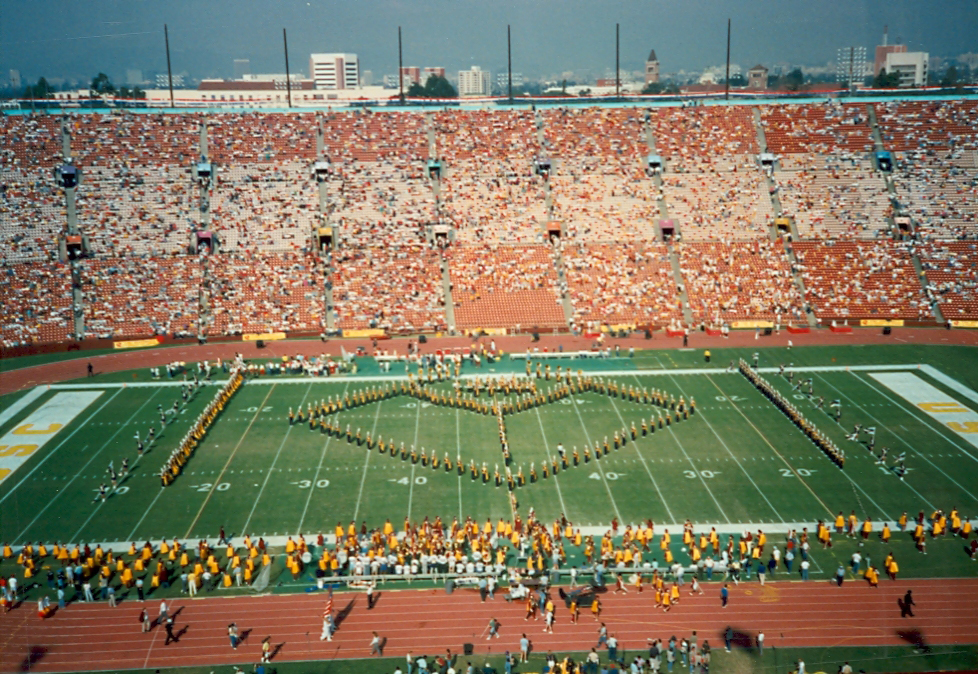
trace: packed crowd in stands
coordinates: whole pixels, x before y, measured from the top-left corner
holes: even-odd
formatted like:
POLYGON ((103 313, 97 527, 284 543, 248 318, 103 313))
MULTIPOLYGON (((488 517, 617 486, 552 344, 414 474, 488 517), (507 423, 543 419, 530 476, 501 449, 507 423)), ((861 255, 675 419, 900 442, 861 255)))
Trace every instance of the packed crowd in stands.
POLYGON ((677 173, 691 171, 702 173, 713 170, 722 171, 729 165, 730 159, 746 155, 755 156, 759 150, 752 109, 747 106, 702 106, 689 108, 657 108, 651 112, 650 120, 656 153, 666 160, 668 172, 677 173))
POLYGON ((566 322, 559 301, 561 296, 553 260, 554 250, 548 246, 498 246, 482 245, 453 248, 449 252, 452 294, 456 324, 459 329, 509 327, 520 326, 524 329, 566 327, 566 322))
POLYGON ((683 278, 695 324, 718 326, 739 320, 765 319, 781 324, 804 321, 803 302, 780 242, 757 240, 750 242, 707 243, 682 243, 677 246, 683 278))
POLYGON ((546 206, 542 179, 531 174, 529 159, 517 160, 489 159, 467 159, 451 165, 441 183, 440 199, 443 213, 447 223, 456 229, 459 243, 539 243, 544 239, 543 226, 547 219, 546 206))
POLYGON ((623 243, 585 244, 570 243, 562 245, 562 252, 571 302, 574 310, 574 322, 577 327, 593 330, 603 324, 666 326, 681 319, 682 313, 667 247, 662 243, 624 242, 623 243))
POLYGON ((841 152, 863 154, 873 151, 873 142, 868 111, 864 104, 845 104, 828 103, 819 105, 796 104, 759 106, 768 150, 777 155, 784 155, 804 153, 829 155, 841 152))
MULTIPOLYGON (((0 237, 7 289, 0 325, 4 345, 63 340, 72 334, 69 266, 53 263, 66 220, 65 192, 51 179, 51 169, 62 162, 62 126, 71 134, 73 159, 84 173, 77 194, 77 220, 95 258, 81 265, 86 336, 136 336, 142 333, 186 334, 197 322, 199 293, 216 309, 206 332, 219 335, 257 329, 323 330, 323 261, 306 259, 312 228, 330 224, 340 245, 332 280, 345 294, 337 303, 341 325, 442 326, 445 321, 439 263, 428 244, 429 226, 438 222, 454 230, 448 247, 460 327, 567 327, 559 299, 568 292, 576 323, 678 320, 681 312, 663 253, 655 252, 661 197, 686 242, 710 242, 703 260, 678 250, 696 321, 795 316, 801 302, 784 272, 787 258, 765 243, 774 213, 764 174, 756 166, 759 138, 751 105, 652 108, 580 108, 415 112, 100 114, 2 116, 0 122, 0 237), (185 254, 202 219, 192 165, 201 157, 201 124, 206 124, 208 158, 216 167, 208 217, 221 251, 210 266, 214 285, 185 254), (549 159, 553 220, 562 225, 566 261, 545 246, 548 219, 546 180, 532 168, 536 158, 549 159), (325 214, 320 214, 317 183, 310 173, 320 127, 329 167, 325 214), (397 294, 399 266, 410 270, 414 285, 399 308, 385 312, 365 291, 397 294), (631 292, 616 307, 587 293, 612 293, 634 280, 656 300, 646 301, 631 292), (643 162, 651 152, 664 158, 663 190, 658 191, 643 162), (430 181, 423 162, 432 154, 444 162, 440 180, 430 181), (375 284, 354 277, 371 268, 385 271, 375 284), (728 298, 701 299, 717 288, 731 290, 728 298), (557 288, 562 265, 570 276, 569 288, 557 288)), ((882 242, 893 208, 885 183, 866 156, 873 146, 869 110, 862 104, 791 104, 758 107, 768 149, 778 155, 776 194, 802 238, 826 243, 798 247, 813 306, 822 320, 852 316, 923 318, 931 315, 905 249, 882 242), (837 253, 848 250, 847 274, 866 269, 864 278, 843 278, 837 253), (875 240, 845 247, 836 240, 875 240)), ((978 237, 978 105, 972 101, 914 101, 873 104, 884 145, 895 153, 894 199, 912 218, 915 237, 927 243, 929 292, 956 318, 971 314, 974 250, 946 247, 942 240, 978 237)))
POLYGON ((908 244, 880 240, 871 242, 861 241, 838 241, 822 244, 809 241, 797 242, 793 245, 798 267, 807 291, 806 297, 819 319, 825 321, 863 318, 870 319, 882 319, 933 320, 930 304, 917 277, 912 261, 908 244))
POLYGON ((388 245, 421 243, 425 240, 427 226, 435 220, 432 192, 421 165, 404 160, 396 159, 383 162, 358 162, 333 167, 329 182, 329 221, 339 228, 339 235, 358 245, 382 241, 388 245))
POLYGON ((154 257, 144 256, 85 259, 80 265, 83 298, 85 329, 88 335, 103 338, 122 338, 159 335, 197 336, 199 314, 199 291, 202 273, 200 260, 192 256, 154 257))
POLYGON ((324 311, 322 258, 314 255, 299 253, 272 253, 252 251, 245 251, 216 255, 209 259, 207 264, 209 281, 205 283, 205 299, 210 303, 210 322, 206 333, 218 335, 288 331, 317 333, 322 331, 324 311))
POLYGON ((782 160, 782 169, 775 174, 784 215, 794 217, 799 235, 807 239, 862 239, 875 238, 884 234, 888 224, 885 218, 893 214, 886 185, 873 168, 870 161, 853 155, 837 155, 827 156, 800 154, 792 157, 790 161, 782 160))
POLYGON ((774 217, 772 205, 765 184, 765 178, 751 158, 745 156, 739 160, 729 157, 729 165, 716 161, 705 171, 693 169, 682 173, 668 173, 662 177, 663 193, 670 217, 678 221, 683 240, 757 239, 766 237, 774 217))
POLYGON ((926 279, 926 290, 937 301, 945 320, 978 320, 978 242, 930 242, 923 245, 919 252, 926 279))
POLYGON ((0 272, 0 295, 4 299, 0 304, 0 338, 5 348, 30 343, 65 342, 73 331, 69 265, 55 262, 26 263, 4 264, 0 272))
POLYGON ((659 214, 656 190, 633 154, 626 162, 606 161, 599 159, 559 159, 555 170, 549 178, 555 207, 554 214, 555 220, 563 225, 566 238, 576 241, 637 241, 655 239, 658 235, 656 224, 659 214))
POLYGON ((445 329, 446 325, 440 254, 426 246, 414 245, 346 247, 333 254, 333 295, 340 328, 383 328, 393 332, 412 333, 445 329))

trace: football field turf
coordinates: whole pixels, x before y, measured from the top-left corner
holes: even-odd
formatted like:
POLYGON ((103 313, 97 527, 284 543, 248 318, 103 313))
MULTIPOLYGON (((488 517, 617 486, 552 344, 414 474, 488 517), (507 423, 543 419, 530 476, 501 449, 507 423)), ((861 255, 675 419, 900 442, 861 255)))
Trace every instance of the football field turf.
MULTIPOLYGON (((643 351, 632 358, 552 362, 623 386, 656 390, 697 402, 694 416, 657 430, 595 460, 593 447, 617 431, 658 415, 660 407, 588 391, 504 417, 514 472, 554 461, 558 444, 581 455, 581 463, 515 490, 522 516, 532 507, 545 523, 565 514, 576 526, 606 528, 613 517, 623 524, 653 520, 657 527, 687 520, 731 532, 747 524, 754 528, 812 525, 841 511, 892 523, 904 511, 959 508, 963 516, 978 514, 978 401, 973 397, 978 359, 974 349, 951 347, 761 349, 761 374, 847 454, 841 470, 740 373, 726 371, 730 358, 752 358, 750 352, 716 352, 712 363, 704 363, 700 352, 643 351), (883 466, 864 444, 845 439, 855 423, 876 428, 876 450, 890 448, 883 466), (814 393, 812 400, 776 372, 779 363, 794 361, 795 382, 811 377, 814 393), (842 401, 842 424, 814 406, 818 398, 842 401), (901 481, 893 470, 894 458, 906 452, 907 477, 901 481), (591 448, 591 461, 583 461, 585 446, 591 448)), ((504 467, 495 416, 430 404, 402 394, 335 414, 337 425, 465 463, 465 474, 427 466, 288 423, 288 410, 403 379, 403 365, 385 376, 365 362, 366 375, 329 379, 268 376, 249 381, 232 399, 173 485, 163 488, 157 476, 160 466, 217 390, 205 386, 137 462, 134 435, 158 424, 158 404, 168 409, 180 396, 179 381, 150 381, 142 374, 66 383, 5 400, 0 457, 22 454, 22 463, 0 483, 0 540, 9 541, 113 542, 216 537, 222 525, 229 534, 266 536, 331 533, 338 522, 379 526, 388 518, 399 528, 404 519, 471 517, 481 522, 512 517, 508 488, 470 477, 469 464, 504 467), (23 426, 40 407, 56 405, 72 390, 89 395, 69 402, 73 413, 35 450, 26 450, 37 436, 23 433, 23 426), (131 473, 104 502, 94 500, 111 461, 117 470, 125 456, 134 464, 131 473)), ((465 366, 463 376, 524 375, 524 362, 507 360, 494 368, 465 366)), ((435 390, 451 392, 448 382, 433 384, 435 390)), ((534 380, 544 392, 556 383, 534 380)))

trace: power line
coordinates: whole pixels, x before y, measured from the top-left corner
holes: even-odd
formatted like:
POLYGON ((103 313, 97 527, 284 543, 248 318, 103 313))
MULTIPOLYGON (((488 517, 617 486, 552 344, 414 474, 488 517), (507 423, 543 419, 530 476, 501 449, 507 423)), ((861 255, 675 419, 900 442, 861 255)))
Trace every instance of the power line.
POLYGON ((129 36, 151 35, 156 34, 156 31, 144 31, 142 32, 136 32, 109 34, 83 36, 56 38, 11 42, 3 43, 6 45, 13 45, 36 44, 52 42, 70 41, 105 38, 129 36))

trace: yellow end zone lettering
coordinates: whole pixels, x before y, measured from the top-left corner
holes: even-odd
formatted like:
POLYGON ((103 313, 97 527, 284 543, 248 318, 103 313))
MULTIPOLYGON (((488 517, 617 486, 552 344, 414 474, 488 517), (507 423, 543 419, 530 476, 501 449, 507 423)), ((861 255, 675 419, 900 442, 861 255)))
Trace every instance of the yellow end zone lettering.
POLYGON ((925 411, 937 414, 942 413, 965 413, 969 411, 968 409, 955 402, 921 402, 916 405, 925 411))
POLYGON ((51 434, 63 428, 63 425, 58 423, 53 423, 49 424, 48 428, 43 430, 33 430, 33 423, 29 423, 18 427, 11 432, 15 435, 51 434))

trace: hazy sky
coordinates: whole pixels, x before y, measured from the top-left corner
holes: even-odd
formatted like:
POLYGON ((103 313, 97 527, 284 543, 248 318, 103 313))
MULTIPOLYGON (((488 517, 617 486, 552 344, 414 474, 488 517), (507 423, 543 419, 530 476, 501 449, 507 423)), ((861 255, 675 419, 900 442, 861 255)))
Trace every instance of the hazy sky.
POLYGON ((362 70, 372 70, 375 79, 397 70, 397 25, 403 28, 405 65, 444 66, 451 72, 476 64, 493 71, 506 69, 506 24, 512 24, 514 70, 533 76, 587 69, 598 76, 614 67, 614 23, 621 24, 621 65, 624 70, 640 69, 650 48, 656 49, 663 72, 701 69, 724 61, 726 18, 733 19, 732 61, 744 66, 782 62, 818 65, 833 59, 838 47, 854 45, 871 48, 881 41, 884 23, 889 25, 891 43, 899 37, 911 49, 947 57, 978 50, 978 0, 669 0, 482 0, 151 0, 4 0, 0 16, 0 81, 7 79, 8 69, 17 69, 26 80, 40 76, 89 78, 100 70, 123 82, 127 68, 166 72, 163 24, 168 23, 174 73, 186 71, 193 77, 231 77, 233 58, 250 58, 252 72, 284 72, 281 29, 288 29, 291 69, 307 73, 309 52, 353 52, 359 54, 362 70))

